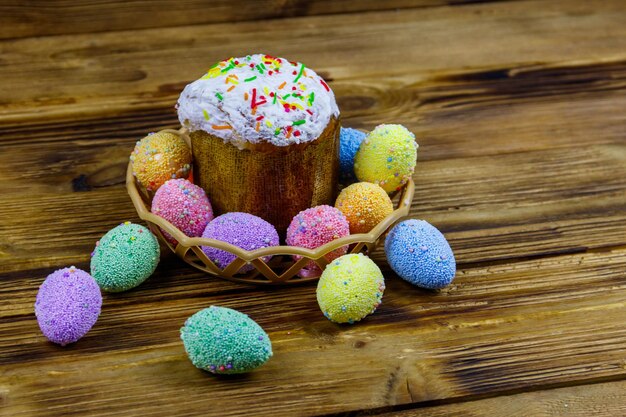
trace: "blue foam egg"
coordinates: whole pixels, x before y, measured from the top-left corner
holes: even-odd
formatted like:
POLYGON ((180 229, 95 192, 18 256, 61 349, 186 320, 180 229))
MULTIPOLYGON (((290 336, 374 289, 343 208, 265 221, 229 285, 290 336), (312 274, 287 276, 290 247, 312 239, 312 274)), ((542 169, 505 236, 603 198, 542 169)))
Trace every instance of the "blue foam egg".
POLYGON ((440 289, 450 284, 454 278, 456 271, 456 262, 451 248, 444 236, 439 230, 424 220, 411 219, 398 223, 389 233, 385 242, 385 252, 389 264, 396 274, 405 280, 419 287, 430 289, 440 289))
POLYGON ((354 171, 354 160, 362 142, 366 136, 365 133, 355 129, 342 127, 340 130, 340 150, 339 154, 340 160, 340 176, 342 181, 355 181, 356 177, 354 171))

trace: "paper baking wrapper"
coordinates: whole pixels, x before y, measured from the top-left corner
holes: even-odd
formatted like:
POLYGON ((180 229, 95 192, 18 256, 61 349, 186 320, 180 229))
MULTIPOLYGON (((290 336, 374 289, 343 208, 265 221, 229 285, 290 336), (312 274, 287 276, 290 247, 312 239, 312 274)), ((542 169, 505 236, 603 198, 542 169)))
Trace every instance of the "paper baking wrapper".
POLYGON ((240 149, 220 138, 203 131, 195 131, 190 134, 194 163, 194 181, 207 192, 214 211, 219 214, 230 212, 247 212, 258 216, 274 225, 283 239, 287 228, 293 217, 302 210, 322 204, 333 205, 337 194, 339 167, 339 120, 332 118, 326 128, 316 140, 305 143, 281 147, 269 143, 251 144, 245 149, 240 149))

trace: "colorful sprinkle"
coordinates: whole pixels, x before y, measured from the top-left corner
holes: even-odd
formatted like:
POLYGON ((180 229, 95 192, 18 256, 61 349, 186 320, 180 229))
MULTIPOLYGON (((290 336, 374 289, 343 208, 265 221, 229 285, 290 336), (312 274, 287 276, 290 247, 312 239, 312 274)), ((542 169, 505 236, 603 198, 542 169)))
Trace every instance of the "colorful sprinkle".
MULTIPOLYGON (((296 78, 293 81, 293 83, 296 83, 301 77, 304 71, 305 66, 303 65, 305 64, 301 64, 301 66, 296 78)), ((294 88, 295 90, 295 87, 294 88)))

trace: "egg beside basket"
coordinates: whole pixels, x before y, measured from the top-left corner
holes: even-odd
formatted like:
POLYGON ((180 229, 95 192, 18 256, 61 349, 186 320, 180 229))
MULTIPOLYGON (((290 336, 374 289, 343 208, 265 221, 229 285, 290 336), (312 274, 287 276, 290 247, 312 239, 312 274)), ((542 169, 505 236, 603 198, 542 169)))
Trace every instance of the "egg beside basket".
MULTIPOLYGON (((185 262, 198 269, 214 276, 241 283, 266 285, 293 284, 316 280, 320 276, 301 276, 300 271, 311 261, 315 262, 322 271, 328 263, 325 255, 344 246, 348 246, 348 253, 371 253, 384 239, 386 234, 393 225, 408 215, 414 194, 414 182, 410 179, 396 192, 391 196, 394 203, 394 211, 386 217, 368 233, 353 234, 332 241, 313 250, 294 246, 271 246, 249 251, 219 240, 197 237, 189 237, 165 219, 150 212, 151 203, 154 193, 148 191, 138 182, 133 174, 133 163, 131 160, 127 169, 126 182, 127 190, 139 217, 146 222, 150 229, 160 241, 185 262), (212 247, 226 251, 236 256, 235 260, 224 268, 219 268, 202 250, 202 246, 212 247), (171 235, 178 242, 175 246, 163 236, 162 230, 171 235), (242 266, 247 264, 253 265, 253 269, 244 273, 239 272, 242 266), (272 256, 268 262, 263 261, 268 256, 272 256)), ((188 133, 185 128, 178 130, 167 130, 161 131, 178 135, 189 144, 191 143, 188 133)))

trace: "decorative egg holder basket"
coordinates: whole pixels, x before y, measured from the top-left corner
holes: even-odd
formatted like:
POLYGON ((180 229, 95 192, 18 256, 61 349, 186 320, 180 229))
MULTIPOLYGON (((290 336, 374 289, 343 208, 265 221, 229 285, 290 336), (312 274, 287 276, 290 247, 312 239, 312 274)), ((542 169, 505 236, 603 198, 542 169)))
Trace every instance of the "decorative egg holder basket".
MULTIPOLYGON (((137 213, 159 240, 184 261, 193 267, 212 275, 235 282, 260 285, 296 284, 319 279, 319 274, 299 274, 311 261, 315 262, 322 272, 328 263, 325 255, 344 246, 348 246, 348 253, 371 253, 383 240, 393 225, 408 215, 414 194, 414 183, 411 179, 398 191, 391 196, 394 203, 394 211, 384 219, 368 233, 354 234, 334 240, 313 250, 294 246, 276 246, 261 248, 250 252, 225 242, 213 239, 187 236, 168 221, 150 212, 152 198, 154 193, 149 192, 139 184, 133 174, 132 161, 127 168, 126 187, 137 213), (237 258, 223 269, 215 265, 202 250, 201 246, 214 247, 234 254, 237 258), (170 234, 178 243, 175 247, 163 235, 162 230, 170 234), (240 268, 248 263, 254 266, 254 269, 245 273, 239 273, 240 268), (267 262, 262 259, 268 256, 273 256, 267 262), (300 255, 299 260, 295 255, 300 255)), ((190 145, 190 139, 186 130, 183 128, 179 130, 163 130, 178 135, 190 145)))

